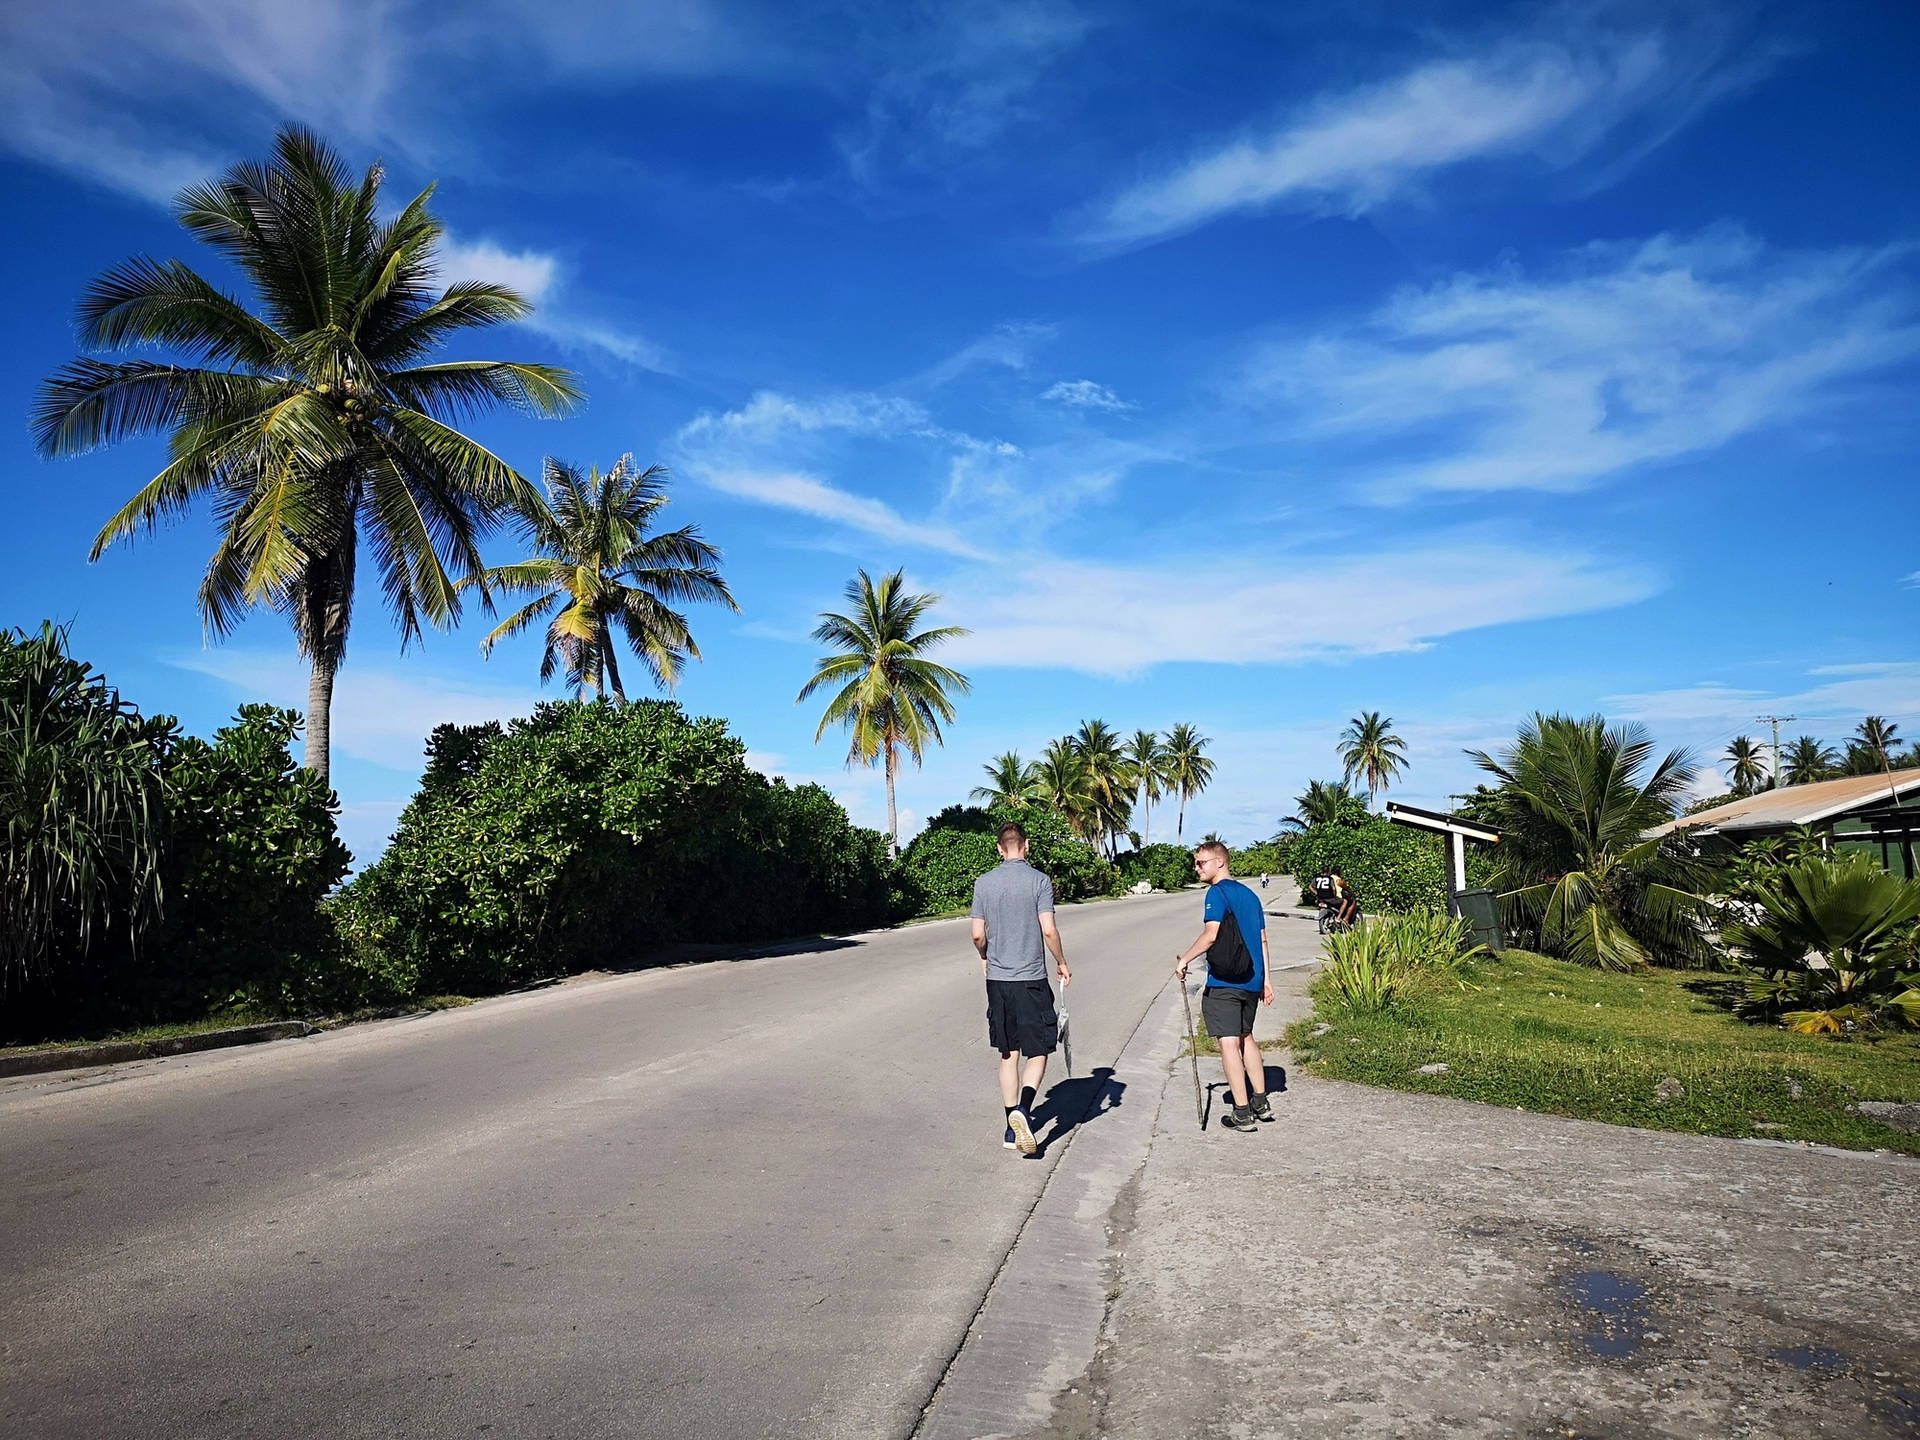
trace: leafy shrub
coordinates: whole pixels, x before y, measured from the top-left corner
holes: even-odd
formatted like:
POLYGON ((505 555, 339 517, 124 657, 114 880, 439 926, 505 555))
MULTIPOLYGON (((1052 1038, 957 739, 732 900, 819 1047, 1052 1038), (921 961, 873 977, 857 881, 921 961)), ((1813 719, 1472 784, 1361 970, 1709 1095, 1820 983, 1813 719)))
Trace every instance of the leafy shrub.
POLYGON ((1325 941, 1325 967, 1318 983, 1337 1009, 1366 1012, 1385 1010, 1399 999, 1415 972, 1394 942, 1386 926, 1374 922, 1328 936, 1325 941))
POLYGON ((1117 888, 1124 892, 1143 879, 1163 891, 1172 891, 1197 882, 1198 878, 1191 852, 1181 845, 1161 843, 1121 854, 1117 861, 1117 888))
POLYGON ((1756 1019, 1778 1019, 1801 1033, 1837 1035, 1886 1024, 1920 1025, 1920 881, 1903 881, 1863 855, 1836 861, 1813 855, 1755 883, 1753 894, 1761 915, 1752 920, 1727 925, 1722 934, 1745 971, 1738 985, 1742 1013, 1756 1019))
POLYGON ((352 858, 335 834, 332 791, 313 772, 295 764, 289 749, 300 725, 297 713, 264 705, 241 706, 236 723, 217 732, 213 744, 189 735, 175 746, 167 770, 168 833, 163 917, 151 936, 148 1009, 157 1014, 195 1015, 236 1000, 279 1012, 357 1001, 350 980, 340 969, 338 939, 320 902, 345 874, 352 858))
POLYGON ((440 727, 432 736, 421 790, 406 809, 387 853, 343 892, 337 909, 357 968, 371 978, 429 993, 482 993, 543 976, 632 961, 636 955, 675 941, 740 941, 866 926, 886 919, 888 878, 883 839, 854 825, 823 789, 768 780, 745 766, 743 745, 718 718, 693 719, 672 702, 648 700, 619 708, 605 701, 550 703, 508 726, 440 727))
POLYGON ((1089 845, 1071 833, 1063 819, 1049 809, 1035 805, 996 805, 990 809, 952 805, 935 816, 901 856, 896 913, 907 915, 935 914, 970 906, 973 882, 999 862, 997 836, 1000 825, 1011 819, 1021 823, 1029 835, 1029 862, 1052 879, 1056 901, 1065 902, 1113 893, 1119 872, 1089 845))
POLYGON ((1236 878, 1245 879, 1263 874, 1282 875, 1292 874, 1294 836, 1284 836, 1231 852, 1231 869, 1236 878))
MULTIPOLYGON (((1376 817, 1357 825, 1315 825, 1293 838, 1290 848, 1291 872, 1304 887, 1311 877, 1330 867, 1338 867, 1356 893, 1361 909, 1371 914, 1445 909, 1447 892, 1443 851, 1438 837, 1376 817)), ((1302 903, 1311 903, 1311 896, 1303 890, 1302 903)))
POLYGON ((211 742, 180 734, 171 717, 144 718, 89 667, 66 654, 66 633, 45 626, 37 635, 0 634, 0 811, 7 819, 0 975, 7 1033, 20 1037, 78 1033, 119 1024, 192 1019, 229 1005, 284 1011, 320 1002, 340 979, 337 946, 320 898, 344 874, 349 858, 335 835, 332 794, 288 754, 299 720, 292 712, 250 705, 211 742))

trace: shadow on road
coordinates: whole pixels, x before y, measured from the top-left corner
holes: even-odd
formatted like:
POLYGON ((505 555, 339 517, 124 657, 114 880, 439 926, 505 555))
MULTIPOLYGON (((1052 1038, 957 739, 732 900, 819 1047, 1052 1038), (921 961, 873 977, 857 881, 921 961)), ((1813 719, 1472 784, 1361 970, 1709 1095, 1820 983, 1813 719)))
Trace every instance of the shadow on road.
POLYGON ((1034 1158, 1040 1158, 1079 1126, 1120 1105, 1126 1084, 1115 1079, 1112 1067, 1095 1068, 1089 1075, 1063 1080, 1055 1084, 1035 1108, 1033 1120, 1041 1142, 1034 1158))

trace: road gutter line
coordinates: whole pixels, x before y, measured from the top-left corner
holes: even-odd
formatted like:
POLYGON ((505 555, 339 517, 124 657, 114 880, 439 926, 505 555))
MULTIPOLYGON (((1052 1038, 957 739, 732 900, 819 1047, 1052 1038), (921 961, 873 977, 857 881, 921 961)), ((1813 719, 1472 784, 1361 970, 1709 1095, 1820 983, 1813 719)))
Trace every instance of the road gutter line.
POLYGON ((1114 1255, 1106 1222, 1122 1188, 1138 1172, 1153 1136, 1166 1073, 1183 1037, 1170 1001, 1171 987, 1164 984, 1149 1002, 1114 1062, 1110 1081, 1124 1087, 1120 1103, 1087 1126, 1093 1106, 1067 1139, 1067 1147, 1028 1213, 911 1434, 913 1440, 964 1440, 1021 1434, 1047 1424, 1054 1399, 1091 1365, 1106 1315, 1114 1255))

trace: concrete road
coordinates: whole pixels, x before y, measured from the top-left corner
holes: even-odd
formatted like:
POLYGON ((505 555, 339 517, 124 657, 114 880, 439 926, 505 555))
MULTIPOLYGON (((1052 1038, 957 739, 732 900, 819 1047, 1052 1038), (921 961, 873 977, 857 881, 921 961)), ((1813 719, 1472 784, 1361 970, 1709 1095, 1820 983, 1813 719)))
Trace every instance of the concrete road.
MULTIPOLYGON (((950 920, 793 954, 608 978, 285 1043, 0 1084, 0 1434, 25 1437, 206 1436, 886 1436, 909 1432, 1059 1156, 1059 1125, 1085 1111, 1097 1081, 1052 1075, 1043 1156, 1029 1162, 1004 1149, 977 963, 961 921, 950 920)), ((1171 953, 1198 930, 1199 894, 1063 907, 1060 920, 1077 979, 1069 993, 1079 1074, 1113 1061, 1167 978, 1171 953)), ((1108 1094, 1101 1111, 1155 1098, 1108 1094)))

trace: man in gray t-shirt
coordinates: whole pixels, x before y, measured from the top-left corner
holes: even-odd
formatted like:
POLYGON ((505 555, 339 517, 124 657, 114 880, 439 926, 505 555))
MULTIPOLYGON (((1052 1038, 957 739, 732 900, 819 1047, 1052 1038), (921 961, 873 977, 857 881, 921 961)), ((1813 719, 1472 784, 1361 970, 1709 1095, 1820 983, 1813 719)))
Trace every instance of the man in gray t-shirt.
POLYGON ((1056 1047, 1058 1030, 1053 992, 1046 975, 1046 952, 1051 951, 1063 989, 1072 979, 1055 922, 1051 879, 1027 864, 1028 838, 1022 826, 1011 821, 1001 827, 997 843, 1002 863, 976 880, 971 910, 973 943, 980 957, 987 988, 989 1039, 1000 1055, 999 1076, 1006 1116, 1005 1145, 1031 1157, 1037 1150, 1031 1116, 1048 1057, 1056 1047))

